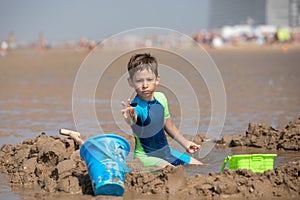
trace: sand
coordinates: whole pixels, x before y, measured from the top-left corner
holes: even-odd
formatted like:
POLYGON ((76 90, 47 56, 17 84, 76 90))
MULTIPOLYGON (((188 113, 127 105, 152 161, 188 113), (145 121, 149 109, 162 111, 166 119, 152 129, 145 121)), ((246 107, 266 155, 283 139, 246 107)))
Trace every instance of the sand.
MULTIPOLYGON (((229 135, 223 136, 220 140, 216 141, 218 145, 224 145, 230 147, 239 147, 237 146, 246 147, 251 147, 258 148, 264 150, 289 151, 287 150, 294 151, 300 151, 300 117, 288 123, 283 130, 273 128, 272 126, 268 126, 261 124, 253 123, 249 123, 248 128, 244 134, 233 135, 229 135)), ((194 141, 200 144, 204 141, 205 136, 200 134, 194 137, 194 141)))
MULTIPOLYGON (((292 161, 280 166, 273 170, 269 170, 262 173, 254 173, 248 170, 244 169, 234 171, 227 169, 224 172, 212 173, 205 175, 198 174, 192 177, 187 177, 183 166, 173 167, 169 166, 161 170, 141 172, 143 168, 138 168, 138 161, 134 160, 128 160, 127 165, 132 168, 132 172, 126 174, 125 189, 124 197, 145 195, 149 197, 156 194, 163 195, 169 198, 184 199, 215 198, 260 198, 297 199, 300 193, 299 182, 300 160, 292 161)), ((42 132, 38 137, 32 139, 28 139, 16 145, 2 145, 0 153, 0 171, 8 175, 12 184, 25 185, 31 184, 36 185, 43 191, 53 193, 60 192, 83 195, 93 195, 93 192, 86 165, 79 155, 79 146, 75 144, 73 139, 49 136, 42 132)), ((300 118, 289 123, 284 130, 276 130, 271 127, 268 128, 250 123, 249 127, 244 136, 240 137, 234 136, 230 140, 224 138, 218 143, 233 146, 233 144, 241 144, 253 146, 257 148, 266 148, 276 150, 280 150, 299 151, 300 122, 300 118), (236 138, 240 138, 239 142, 236 138)), ((194 141, 201 140, 202 136, 200 134, 194 141)), ((126 137, 132 143, 133 138, 126 137)))
MULTIPOLYGON (((128 159, 127 164, 135 173, 126 174, 125 192, 123 197, 97 197, 97 199, 197 199, 201 198, 232 199, 248 198, 265 199, 299 199, 299 68, 299 48, 292 48, 287 52, 282 52, 280 46, 247 49, 234 48, 221 50, 208 50, 216 63, 224 80, 227 98, 227 114, 223 134, 216 146, 217 151, 212 151, 204 163, 212 164, 204 167, 207 173, 200 173, 191 166, 168 168, 148 174, 137 160, 128 159), (219 172, 221 164, 213 161, 223 159, 226 153, 250 152, 250 150, 260 153, 269 152, 281 154, 275 161, 279 161, 274 170, 263 173, 254 173, 244 170, 219 172)), ((91 184, 85 164, 79 157, 79 148, 69 138, 58 136, 58 129, 63 128, 75 129, 72 113, 72 89, 77 70, 88 52, 69 49, 50 49, 44 52, 36 50, 18 49, 0 58, 1 73, 0 78, 1 98, 0 102, 1 118, 0 125, 1 149, 0 153, 1 183, 1 197, 8 199, 64 199, 68 198, 81 199, 92 199, 91 184)), ((182 73, 188 77, 199 95, 201 114, 200 132, 205 132, 209 119, 211 107, 208 93, 204 83, 190 75, 189 71, 182 68, 182 73)), ((102 111, 97 113, 105 132, 120 132, 112 119, 110 107, 103 104, 96 104, 97 108, 102 111)), ((111 97, 109 88, 115 84, 114 79, 119 76, 113 65, 110 72, 104 80, 111 79, 112 81, 99 86, 96 96, 98 99, 111 97)), ((170 93, 170 108, 176 124, 180 123, 181 112, 176 97, 170 93)), ((204 135, 184 135, 202 144, 204 135)), ((98 133, 92 129, 83 133, 85 137, 96 135, 98 133)), ((132 137, 126 134, 122 134, 131 144, 131 150, 134 146, 132 137)), ((114 65, 118 67, 127 60, 122 60, 114 65)), ((161 60, 169 60, 168 56, 162 55, 161 60)), ((189 132, 188 127, 185 133, 189 132)))

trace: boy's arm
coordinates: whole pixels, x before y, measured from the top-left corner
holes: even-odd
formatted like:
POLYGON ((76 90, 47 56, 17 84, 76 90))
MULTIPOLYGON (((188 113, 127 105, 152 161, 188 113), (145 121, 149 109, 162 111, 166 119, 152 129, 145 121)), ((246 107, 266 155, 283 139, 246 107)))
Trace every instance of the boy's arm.
POLYGON ((172 121, 171 117, 170 117, 165 120, 164 128, 167 133, 181 145, 185 148, 188 153, 194 153, 199 150, 201 146, 192 142, 188 140, 182 136, 177 128, 172 121))

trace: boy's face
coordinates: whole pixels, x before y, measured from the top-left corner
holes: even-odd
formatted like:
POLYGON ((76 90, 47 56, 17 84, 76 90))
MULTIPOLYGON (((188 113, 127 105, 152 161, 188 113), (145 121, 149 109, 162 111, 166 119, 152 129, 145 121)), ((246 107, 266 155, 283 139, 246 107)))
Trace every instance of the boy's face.
POLYGON ((149 70, 146 69, 142 70, 136 71, 131 80, 129 77, 128 81, 131 87, 133 87, 137 93, 137 94, 141 99, 146 100, 153 100, 154 96, 154 92, 156 88, 156 87, 159 83, 160 77, 156 77, 152 70, 149 70))

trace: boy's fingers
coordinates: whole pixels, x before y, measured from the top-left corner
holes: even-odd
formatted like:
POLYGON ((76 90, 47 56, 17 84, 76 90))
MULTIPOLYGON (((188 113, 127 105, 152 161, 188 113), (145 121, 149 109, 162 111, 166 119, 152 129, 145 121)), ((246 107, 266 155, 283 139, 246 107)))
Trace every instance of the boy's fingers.
POLYGON ((197 144, 193 142, 192 141, 191 146, 193 146, 195 148, 200 148, 201 146, 202 145, 197 144))
POLYGON ((129 117, 128 116, 127 112, 128 114, 128 110, 126 106, 126 104, 122 110, 121 108, 121 112, 124 117, 125 118, 129 117))
POLYGON ((124 108, 129 107, 131 107, 130 103, 130 99, 127 100, 127 106, 126 104, 123 100, 121 103, 124 108))
POLYGON ((126 105, 124 101, 122 101, 121 104, 123 108, 123 111, 126 107, 126 105))
POLYGON ((199 145, 195 145, 197 146, 194 146, 194 149, 193 147, 194 151, 198 151, 200 148, 200 146, 199 145))
POLYGON ((127 102, 127 106, 130 107, 130 99, 128 99, 127 102))
POLYGON ((134 122, 135 113, 135 109, 131 106, 130 101, 132 100, 128 99, 127 102, 127 106, 126 104, 123 100, 121 103, 123 107, 123 109, 121 109, 121 112, 127 123, 129 123, 131 126, 133 122, 134 124, 133 120, 134 122))
POLYGON ((188 148, 188 152, 190 153, 194 153, 198 151, 200 149, 201 145, 199 145, 193 142, 191 142, 190 146, 188 148))
POLYGON ((135 117, 135 112, 134 107, 133 109, 129 109, 129 113, 131 117, 135 117))

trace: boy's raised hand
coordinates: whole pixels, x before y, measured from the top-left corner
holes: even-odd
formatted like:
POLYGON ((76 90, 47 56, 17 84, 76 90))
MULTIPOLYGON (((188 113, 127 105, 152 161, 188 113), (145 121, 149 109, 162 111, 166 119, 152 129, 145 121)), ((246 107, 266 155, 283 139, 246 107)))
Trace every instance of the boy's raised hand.
POLYGON ((127 100, 127 104, 123 101, 122 100, 122 104, 123 110, 122 108, 121 112, 125 120, 129 125, 134 125, 132 124, 136 123, 136 115, 134 107, 133 108, 130 104, 130 99, 127 100))

